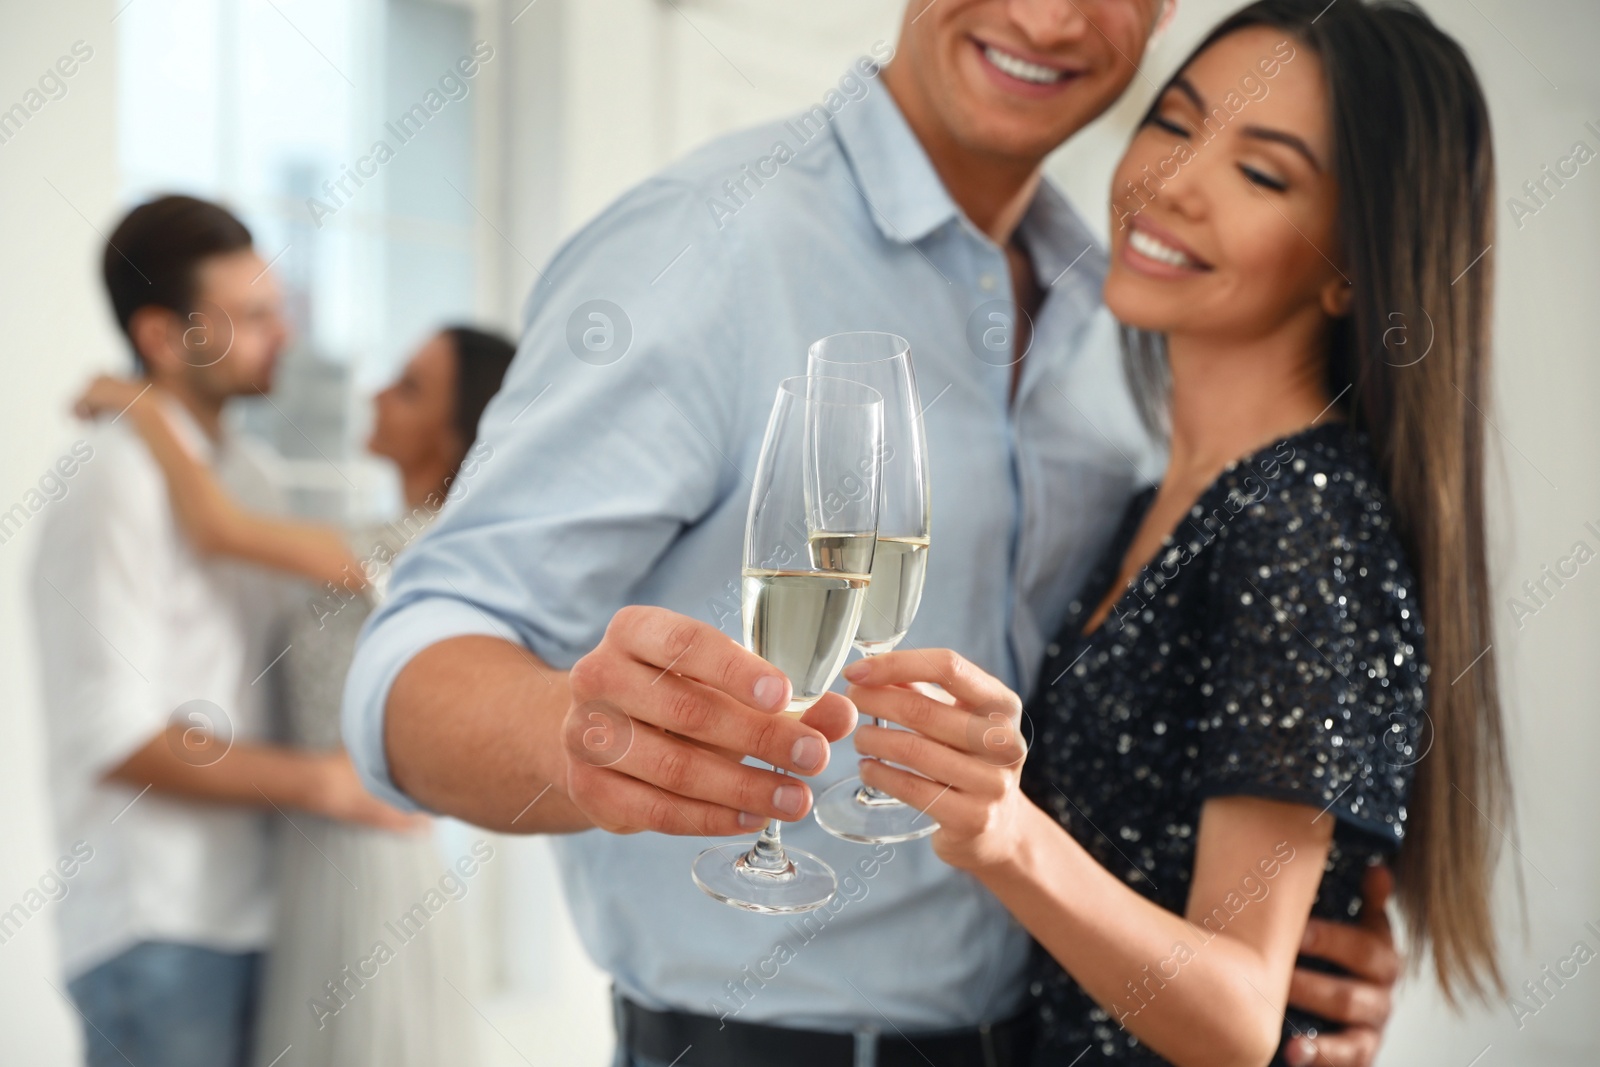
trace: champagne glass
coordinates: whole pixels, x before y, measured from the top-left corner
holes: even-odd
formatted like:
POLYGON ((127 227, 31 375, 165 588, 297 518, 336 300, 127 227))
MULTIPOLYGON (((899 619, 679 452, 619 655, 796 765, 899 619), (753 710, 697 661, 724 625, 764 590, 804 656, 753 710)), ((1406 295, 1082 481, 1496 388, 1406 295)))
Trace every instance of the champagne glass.
MULTIPOLYGON (((858 332, 834 335, 816 342, 809 350, 808 372, 853 380, 877 390, 884 398, 884 451, 880 474, 881 497, 877 540, 866 603, 854 644, 864 655, 882 654, 896 647, 912 624, 921 601, 931 533, 930 491, 925 434, 908 341, 892 333, 858 332)), ((939 828, 934 818, 852 777, 829 788, 816 800, 816 822, 836 837, 863 843, 899 842, 927 836, 939 828)))
MULTIPOLYGON (((792 697, 783 713, 798 718, 833 685, 858 631, 876 547, 880 465, 883 443, 883 403, 879 392, 856 381, 810 375, 785 379, 779 386, 761 449, 747 520, 742 577, 742 621, 745 646, 784 672, 792 686, 792 697)), ((817 909, 833 898, 838 880, 830 866, 811 853, 782 846, 779 821, 770 819, 757 841, 713 846, 700 854, 693 866, 693 879, 708 894, 732 906, 767 914, 789 914, 817 909)))

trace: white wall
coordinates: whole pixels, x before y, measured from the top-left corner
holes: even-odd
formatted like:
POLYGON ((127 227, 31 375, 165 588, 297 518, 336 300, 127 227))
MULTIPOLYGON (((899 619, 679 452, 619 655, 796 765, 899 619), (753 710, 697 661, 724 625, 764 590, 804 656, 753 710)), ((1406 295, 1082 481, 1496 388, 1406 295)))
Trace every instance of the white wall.
MULTIPOLYGON (((0 109, 8 108, 80 39, 94 54, 67 80, 65 97, 47 102, 0 150, 0 334, 5 350, 0 398, 0 511, 21 500, 75 437, 66 399, 94 367, 110 366, 116 354, 114 329, 97 284, 101 235, 115 219, 114 4, 106 0, 79 3, 8 5, 0 19, 0 109)), ((37 709, 34 654, 25 614, 25 578, 42 517, 35 514, 16 536, 0 546, 0 911, 11 908, 57 858, 43 817, 42 732, 37 709)), ((54 916, 49 904, 0 947, 0 1063, 51 1066, 75 1060, 80 1023, 50 983, 64 991, 56 970, 54 916)))

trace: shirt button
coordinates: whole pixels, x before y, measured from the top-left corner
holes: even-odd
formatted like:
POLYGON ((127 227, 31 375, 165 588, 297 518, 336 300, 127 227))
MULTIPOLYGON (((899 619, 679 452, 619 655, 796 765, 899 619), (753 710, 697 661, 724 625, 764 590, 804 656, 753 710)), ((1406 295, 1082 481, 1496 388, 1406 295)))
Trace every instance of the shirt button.
POLYGON ((985 272, 979 276, 978 281, 979 288, 984 292, 993 292, 996 286, 996 277, 991 273, 985 272))

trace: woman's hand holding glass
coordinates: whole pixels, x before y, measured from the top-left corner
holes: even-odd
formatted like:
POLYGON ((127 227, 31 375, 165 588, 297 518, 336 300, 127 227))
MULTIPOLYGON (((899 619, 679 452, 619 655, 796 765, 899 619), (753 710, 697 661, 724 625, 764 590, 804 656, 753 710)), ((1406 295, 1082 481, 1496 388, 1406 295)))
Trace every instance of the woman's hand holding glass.
POLYGON ((1021 700, 1009 688, 949 649, 921 649, 890 652, 854 662, 842 673, 852 684, 847 694, 860 712, 905 727, 904 731, 865 723, 854 735, 863 781, 938 819, 939 828, 930 839, 936 854, 949 865, 974 872, 1011 860, 1025 831, 1025 814, 1034 807, 1020 790, 1020 774, 1027 750, 1021 730, 1021 700), (939 685, 943 691, 938 696, 913 688, 918 683, 939 685))

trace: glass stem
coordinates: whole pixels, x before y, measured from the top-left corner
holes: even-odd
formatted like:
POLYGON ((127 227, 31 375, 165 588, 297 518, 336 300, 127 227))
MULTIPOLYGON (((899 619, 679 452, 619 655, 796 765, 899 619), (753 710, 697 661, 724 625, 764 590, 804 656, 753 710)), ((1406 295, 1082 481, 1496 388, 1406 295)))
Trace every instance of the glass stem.
MULTIPOLYGON (((891 795, 863 783, 857 795, 857 803, 872 803, 876 805, 881 805, 888 802, 898 803, 891 795)), ((878 727, 884 727, 884 721, 877 717, 871 717, 872 724, 878 727)))
MULTIPOLYGON (((780 872, 789 868, 789 861, 784 851, 781 839, 781 821, 770 817, 745 860, 746 865, 757 870, 773 872, 780 872)), ((773 771, 782 774, 787 773, 773 765, 773 771)))

